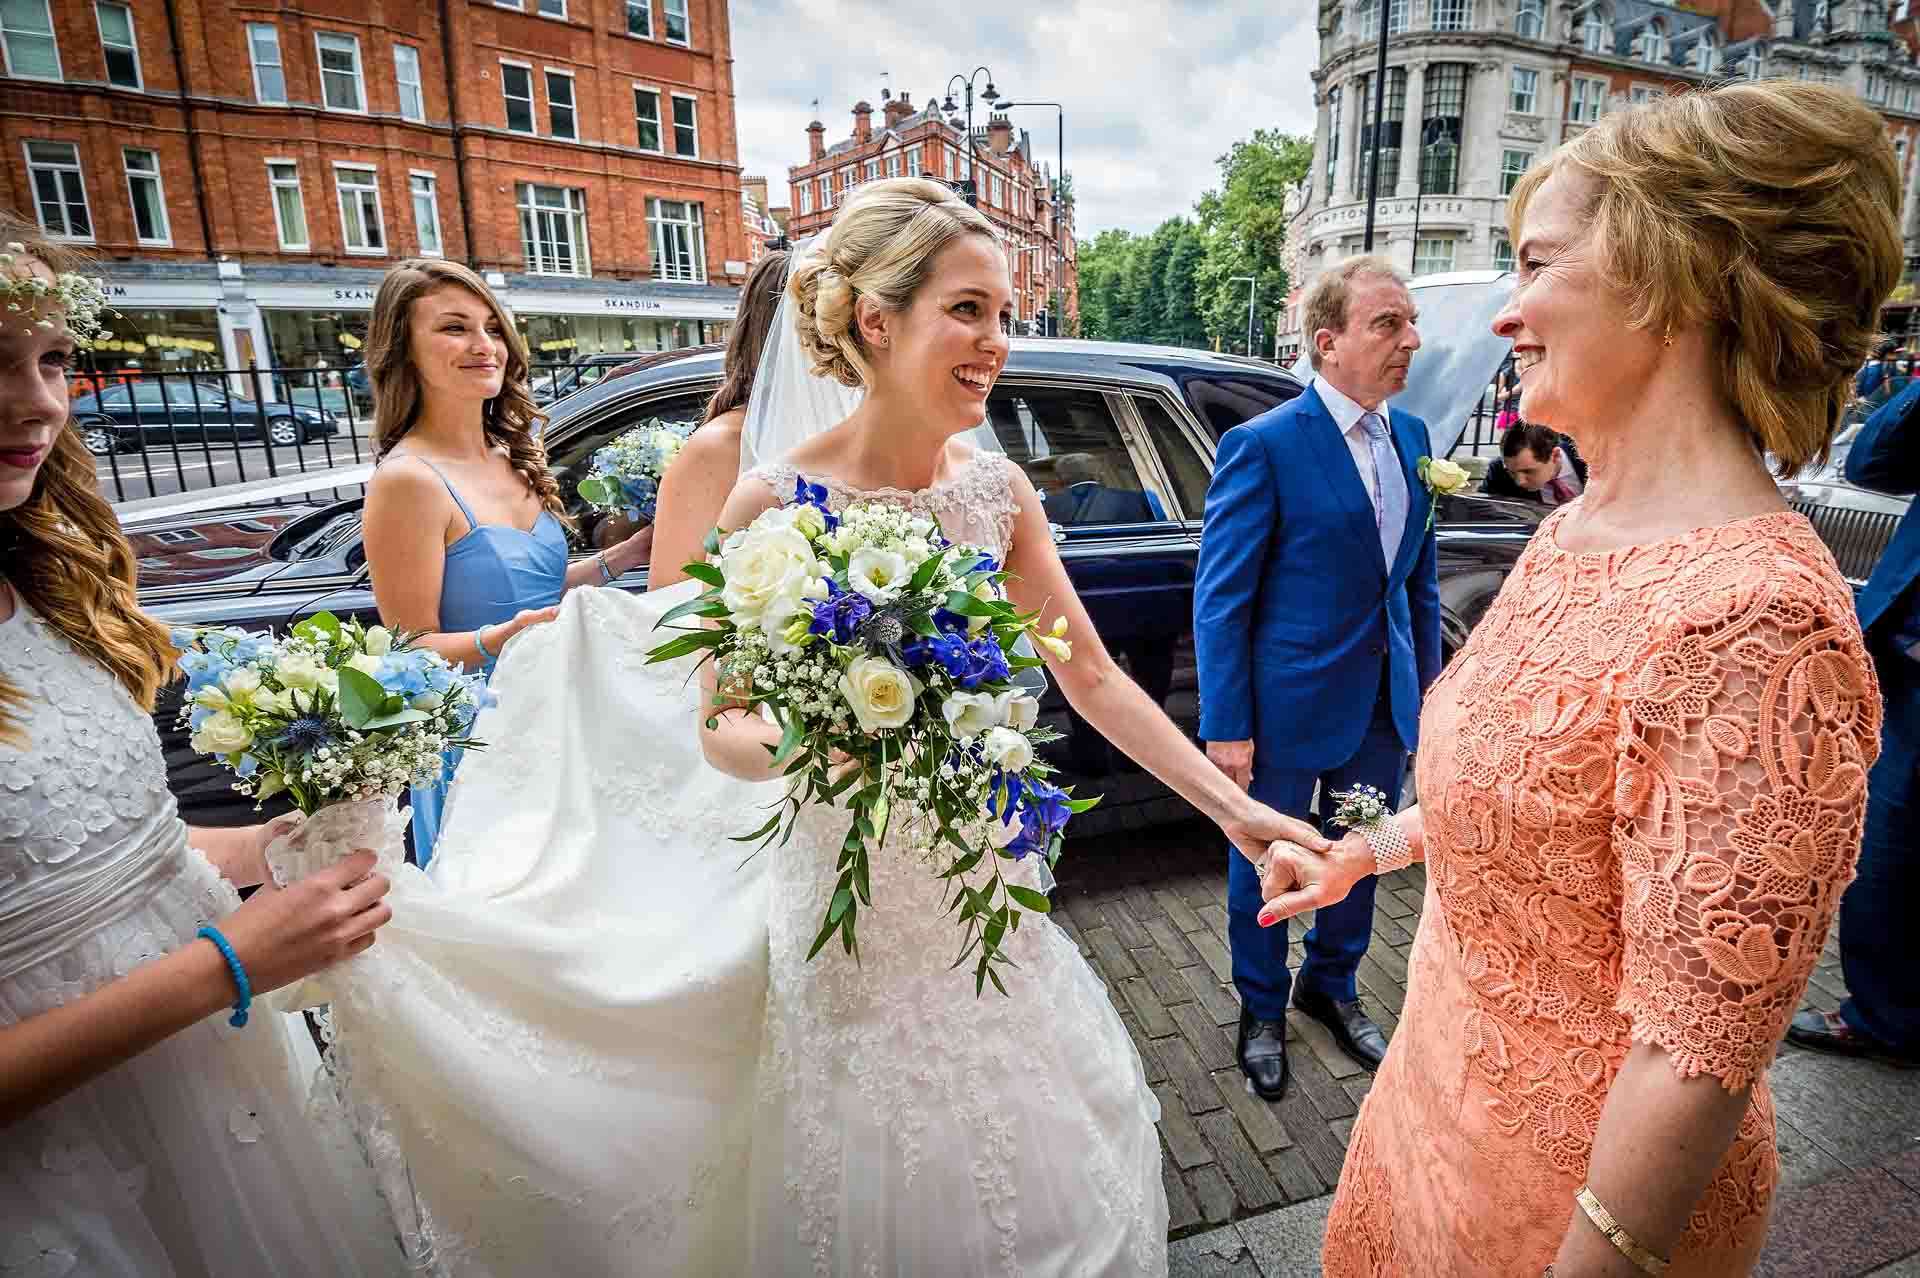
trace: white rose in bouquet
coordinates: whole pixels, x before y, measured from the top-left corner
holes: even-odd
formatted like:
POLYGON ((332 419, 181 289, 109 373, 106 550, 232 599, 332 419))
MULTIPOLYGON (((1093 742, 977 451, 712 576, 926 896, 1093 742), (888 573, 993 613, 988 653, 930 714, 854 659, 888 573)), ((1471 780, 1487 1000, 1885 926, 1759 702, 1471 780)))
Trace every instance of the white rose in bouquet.
POLYGON ((995 695, 987 693, 957 691, 948 695, 942 706, 942 712, 954 736, 963 740, 971 740, 1002 722, 995 695))
POLYGON ((310 690, 325 685, 326 676, 331 673, 317 657, 302 653, 288 653, 281 658, 276 668, 276 674, 283 687, 289 690, 310 690))
POLYGON ((869 656, 855 659, 839 679, 839 690, 853 711, 862 729, 868 732, 901 727, 912 718, 915 702, 923 688, 919 680, 884 658, 869 656))
POLYGON ((368 653, 364 653, 350 658, 346 663, 348 668, 357 670, 371 677, 377 677, 381 669, 381 658, 368 653))
POLYGON ((225 755, 246 750, 254 742, 254 734, 230 710, 219 710, 205 719, 191 737, 190 743, 193 749, 203 753, 225 755))
POLYGON ((874 604, 892 603, 910 581, 911 573, 906 557, 900 553, 868 546, 854 551, 848 562, 848 586, 874 604))
POLYGON ((1010 727, 993 727, 988 731, 983 742, 983 753, 987 762, 1005 770, 1018 772, 1029 768, 1033 762, 1033 747, 1025 736, 1010 727))
POLYGON ((1000 693, 996 699, 997 722, 1014 729, 1023 731, 1035 727, 1038 714, 1038 702, 1031 696, 1015 690, 1000 693))
POLYGON ((807 580, 819 574, 819 564, 806 537, 792 527, 751 527, 737 541, 730 539, 721 567, 727 583, 722 597, 735 625, 745 628, 759 628, 768 606, 783 594, 797 595, 807 580))
POLYGON ((365 633, 364 645, 367 653, 376 657, 384 656, 391 651, 393 644, 393 637, 390 631, 382 626, 374 626, 365 633))

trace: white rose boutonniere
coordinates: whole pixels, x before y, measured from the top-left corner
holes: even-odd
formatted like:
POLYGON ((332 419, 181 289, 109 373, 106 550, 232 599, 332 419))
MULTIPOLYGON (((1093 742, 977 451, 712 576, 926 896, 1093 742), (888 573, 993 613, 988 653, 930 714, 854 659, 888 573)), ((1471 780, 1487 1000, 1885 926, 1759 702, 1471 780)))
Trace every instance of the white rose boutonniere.
MULTIPOLYGON (((1455 495, 1466 490, 1471 482, 1471 477, 1465 469, 1449 460, 1422 456, 1417 462, 1417 470, 1421 479, 1434 497, 1455 495)), ((1430 501, 1427 528, 1431 529, 1434 517, 1434 504, 1430 501)))

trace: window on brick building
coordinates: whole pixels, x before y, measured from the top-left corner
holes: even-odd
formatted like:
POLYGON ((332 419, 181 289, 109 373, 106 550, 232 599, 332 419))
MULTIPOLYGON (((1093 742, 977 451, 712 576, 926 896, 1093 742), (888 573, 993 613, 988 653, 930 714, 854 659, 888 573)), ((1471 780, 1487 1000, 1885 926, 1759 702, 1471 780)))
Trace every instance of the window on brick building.
POLYGON ((905 168, 907 176, 920 176, 924 171, 922 157, 923 153, 921 146, 915 146, 906 151, 905 168))
POLYGON ((1637 84, 1631 87, 1629 95, 1629 101, 1631 105, 1640 105, 1648 103, 1664 96, 1664 90, 1657 86, 1637 84))
POLYGON ((256 98, 261 104, 285 104, 287 100, 285 76, 277 28, 272 24, 247 24, 248 41, 256 98))
POLYGON ((400 115, 405 119, 422 122, 425 118, 419 51, 411 45, 395 44, 394 53, 400 115))
POLYGON ((697 159, 699 152, 695 97, 674 93, 672 97, 674 151, 676 155, 697 159))
POLYGON ((519 182, 516 189, 527 271, 531 274, 571 275, 582 276, 590 274, 584 190, 519 182))
POLYGON ((76 145, 69 143, 28 141, 25 146, 39 225, 48 235, 58 239, 92 240, 94 236, 76 145))
POLYGON ((1534 114, 1537 109, 1539 72, 1533 69, 1514 67, 1511 74, 1509 110, 1519 114, 1534 114))
POLYGON ((531 68, 523 65, 501 63, 501 80, 507 128, 511 131, 531 134, 536 131, 535 122, 533 85, 531 68))
POLYGON ((157 152, 147 149, 123 148, 123 158, 138 241, 143 244, 166 245, 172 242, 157 152))
POLYGON ((1420 194, 1457 194, 1468 66, 1461 63, 1435 63, 1429 67, 1425 78, 1419 178, 1420 194))
POLYGON ((649 198, 647 203, 649 228, 652 242, 652 262, 654 279, 670 281, 705 283, 706 269, 702 205, 696 203, 649 198))
POLYGON ((409 174, 409 188, 420 254, 424 256, 440 257, 444 251, 437 199, 437 184, 434 174, 415 171, 409 174))
POLYGON ((1471 0, 1431 0, 1432 29, 1439 31, 1465 31, 1470 24, 1471 10, 1471 0))
POLYGON ((290 251, 304 251, 310 248, 302 190, 296 162, 271 160, 267 164, 280 249, 290 251))
POLYGON ((1407 81, 1406 68, 1389 68, 1383 116, 1384 126, 1376 130, 1374 120, 1374 73, 1369 72, 1359 79, 1360 126, 1358 147, 1352 182, 1354 196, 1366 196, 1373 154, 1377 144, 1379 155, 1379 192, 1390 197, 1398 181, 1407 81))
POLYGON ((137 44, 131 9, 126 4, 96 3, 95 8, 109 82, 115 86, 136 89, 143 88, 137 44))
POLYGON ((800 214, 804 215, 813 213, 813 201, 814 185, 811 180, 805 180, 796 185, 796 194, 797 206, 800 214))
POLYGON ((1541 39, 1544 33, 1544 0, 1517 0, 1515 12, 1514 27, 1515 34, 1526 39, 1541 39))
POLYGON ((1413 263, 1413 275, 1420 275, 1450 272, 1454 269, 1456 240, 1449 238, 1422 239, 1417 242, 1413 263))
POLYGON ((1597 122, 1603 115, 1609 82, 1603 79, 1586 77, 1575 77, 1571 84, 1568 117, 1571 122, 1589 124, 1597 122))
POLYGON ((1501 192, 1503 196, 1511 194, 1521 177, 1532 164, 1535 154, 1529 150, 1505 149, 1502 153, 1501 182, 1501 192))
POLYGON ((574 93, 574 82, 572 74, 549 69, 545 73, 549 115, 549 134, 556 138, 577 140, 578 135, 574 93))
POLYGON ((641 38, 651 39, 653 34, 651 0, 626 0, 625 6, 626 26, 629 35, 641 38))
POLYGON ((364 112, 366 99, 362 77, 358 37, 336 33, 318 32, 316 36, 324 104, 328 109, 357 112, 364 112))
POLYGON ((350 253, 384 255, 386 246, 376 169, 335 163, 334 168, 346 250, 350 253))
POLYGON ((843 202, 847 194, 855 185, 855 170, 851 167, 839 170, 839 184, 840 196, 843 202))
POLYGON ((643 150, 662 151, 660 94, 658 90, 635 87, 634 96, 637 127, 637 144, 643 150))
POLYGON ((0 4, 0 47, 8 76, 56 80, 63 78, 48 0, 7 0, 0 4))
POLYGON ((900 153, 896 151, 887 156, 885 162, 885 170, 887 178, 897 178, 902 176, 902 165, 900 153))
POLYGON ((1582 18, 1580 29, 1580 38, 1583 49, 1592 53, 1613 53, 1613 30, 1612 23, 1605 8, 1597 3, 1589 6, 1582 18))
POLYGON ((1719 69, 1719 51, 1709 32, 1701 36, 1694 47, 1692 60, 1694 70, 1704 74, 1711 74, 1719 69))
POLYGON ((567 15, 567 7, 566 0, 537 0, 536 12, 544 16, 565 19, 567 15))
POLYGON ((1669 59, 1669 47, 1667 33, 1663 22, 1656 18, 1642 31, 1636 42, 1635 49, 1636 55, 1643 60, 1656 63, 1666 63, 1669 59))
POLYGON ((662 0, 662 9, 664 20, 664 36, 667 41, 684 45, 690 44, 690 30, 687 0, 662 0))
POLYGON ((833 206, 833 196, 831 176, 827 175, 816 178, 819 207, 824 210, 833 206))

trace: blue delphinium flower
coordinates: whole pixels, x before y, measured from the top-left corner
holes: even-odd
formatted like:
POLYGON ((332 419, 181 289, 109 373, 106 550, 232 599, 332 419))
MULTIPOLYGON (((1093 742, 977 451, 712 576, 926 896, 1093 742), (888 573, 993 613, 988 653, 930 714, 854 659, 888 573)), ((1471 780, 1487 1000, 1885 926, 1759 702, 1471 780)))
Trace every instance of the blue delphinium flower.
POLYGON ((873 610, 871 602, 857 593, 845 590, 829 577, 826 581, 829 597, 814 604, 809 631, 816 636, 830 638, 832 642, 842 645, 851 643, 860 626, 869 618, 873 610))
POLYGON ((964 636, 968 629, 968 618, 945 608, 936 608, 931 615, 932 622, 937 629, 948 635, 964 636))
POLYGON ((828 499, 827 490, 824 485, 808 483, 804 476, 796 476, 794 505, 812 505, 824 516, 826 531, 831 532, 839 527, 840 520, 828 507, 828 499))
MULTIPOLYGON (((976 688, 983 681, 1004 680, 1010 677, 1010 669, 996 638, 989 633, 962 647, 967 656, 964 670, 954 670, 952 665, 947 666, 959 684, 966 689, 976 688)), ((960 640, 956 638, 952 642, 959 644, 960 640)))

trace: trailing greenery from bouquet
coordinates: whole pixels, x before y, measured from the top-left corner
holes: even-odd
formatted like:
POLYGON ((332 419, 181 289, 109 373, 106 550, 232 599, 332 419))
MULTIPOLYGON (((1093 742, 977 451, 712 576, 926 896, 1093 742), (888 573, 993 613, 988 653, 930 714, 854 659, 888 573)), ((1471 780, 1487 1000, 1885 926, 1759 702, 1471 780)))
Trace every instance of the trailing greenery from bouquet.
POLYGON ((770 757, 789 785, 765 824, 736 840, 766 846, 789 839, 803 809, 841 802, 850 816, 837 861, 837 882, 807 956, 810 961, 834 938, 858 961, 857 921, 862 908, 872 908, 870 853, 895 832, 943 884, 943 903, 961 930, 954 968, 972 961, 977 994, 989 983, 1006 993, 997 968, 1011 962, 1005 947, 1025 912, 1044 913, 1068 817, 1095 804, 1054 785, 1036 749, 1060 735, 1038 725, 1038 703, 1014 682, 1015 671, 1044 664, 1014 651, 1022 634, 1064 660, 1071 656, 1063 618, 1048 633, 1004 598, 1005 572, 989 551, 946 541, 933 521, 887 501, 862 502, 837 517, 827 509, 825 489, 799 479, 792 503, 765 511, 746 530, 707 539, 708 560, 685 567, 705 591, 662 616, 661 627, 686 618, 701 623, 651 650, 654 663, 694 655, 716 664, 715 712, 730 706, 767 714, 782 734, 770 757), (1032 861, 1038 888, 1010 879, 1011 865, 1032 861))
POLYGON ((331 804, 395 794, 408 785, 437 782, 448 747, 481 748, 469 736, 475 716, 489 696, 480 675, 467 675, 431 650, 411 644, 414 637, 323 612, 300 623, 285 637, 234 629, 175 629, 172 642, 183 651, 178 663, 188 680, 180 721, 191 730, 191 745, 237 775, 233 789, 262 801, 282 792, 307 816, 331 804))
POLYGON ((672 461, 694 429, 693 423, 669 423, 655 417, 625 432, 594 453, 589 475, 576 488, 581 499, 596 510, 624 515, 628 520, 653 520, 657 504, 659 484, 672 461))

